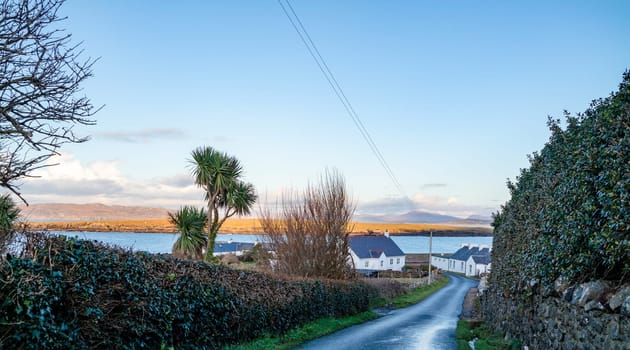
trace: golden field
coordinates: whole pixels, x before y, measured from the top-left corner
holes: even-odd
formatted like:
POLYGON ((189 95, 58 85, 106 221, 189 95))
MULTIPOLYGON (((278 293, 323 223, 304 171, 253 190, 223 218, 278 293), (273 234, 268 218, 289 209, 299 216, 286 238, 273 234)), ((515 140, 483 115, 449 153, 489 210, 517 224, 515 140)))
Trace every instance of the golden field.
MULTIPOLYGON (((143 232, 172 233, 176 231, 173 225, 169 223, 167 219, 144 219, 142 220, 121 220, 84 222, 34 222, 28 223, 29 229, 41 231, 72 231, 121 232, 143 232)), ((453 225, 437 224, 371 223, 351 223, 352 232, 358 234, 372 232, 381 233, 387 230, 392 234, 402 234, 434 231, 443 234, 462 234, 491 235, 492 229, 485 227, 466 227, 453 225)), ((226 221, 219 232, 226 233, 238 233, 242 234, 253 233, 263 233, 258 219, 245 219, 231 218, 226 221)))

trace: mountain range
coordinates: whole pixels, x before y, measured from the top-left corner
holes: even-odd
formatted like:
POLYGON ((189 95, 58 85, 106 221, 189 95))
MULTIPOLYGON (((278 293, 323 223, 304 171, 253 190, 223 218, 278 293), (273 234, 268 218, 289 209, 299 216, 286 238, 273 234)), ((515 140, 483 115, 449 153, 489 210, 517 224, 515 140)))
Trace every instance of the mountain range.
MULTIPOLYGON (((32 204, 27 207, 21 205, 22 215, 27 222, 56 222, 130 220, 163 219, 168 217, 169 210, 164 208, 133 206, 106 205, 97 203, 89 204, 47 203, 43 204, 32 204)), ((474 215, 464 218, 421 211, 411 211, 406 213, 397 215, 383 215, 363 214, 355 215, 352 221, 371 223, 420 223, 439 224, 476 225, 487 226, 492 222, 491 218, 478 215, 474 215)))
POLYGON ((92 204, 45 203, 47 204, 32 204, 28 206, 21 206, 22 216, 26 221, 33 222, 55 222, 90 221, 133 220, 167 218, 169 210, 162 208, 157 208, 134 206, 105 205, 97 203, 92 204))
POLYGON ((472 215, 465 218, 461 218, 453 216, 427 212, 421 211, 410 211, 406 213, 395 215, 383 215, 363 214, 355 215, 354 221, 361 222, 386 223, 422 223, 445 224, 476 225, 482 225, 487 226, 492 222, 492 218, 479 215, 472 215))

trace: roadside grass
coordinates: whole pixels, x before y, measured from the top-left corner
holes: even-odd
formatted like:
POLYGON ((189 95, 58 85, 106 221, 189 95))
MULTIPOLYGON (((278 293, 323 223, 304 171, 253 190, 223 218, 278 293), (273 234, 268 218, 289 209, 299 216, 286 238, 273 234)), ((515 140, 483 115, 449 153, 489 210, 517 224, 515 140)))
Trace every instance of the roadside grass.
POLYGON ((457 324, 456 333, 456 337, 459 350, 470 350, 469 341, 475 339, 474 345, 476 350, 518 350, 522 348, 520 341, 514 339, 506 340, 501 336, 492 332, 484 322, 480 321, 473 321, 459 320, 457 324))
MULTIPOLYGON (((345 328, 366 322, 379 317, 379 315, 373 311, 369 311, 342 318, 325 318, 316 320, 307 324, 302 327, 291 330, 282 336, 266 336, 248 343, 234 345, 222 348, 225 350, 286 349, 291 349, 306 342, 335 332, 345 328)), ((401 296, 391 299, 380 298, 369 303, 371 308, 380 307, 390 307, 394 309, 401 308, 415 304, 425 299, 433 293, 447 285, 449 281, 449 277, 443 276, 431 284, 416 288, 401 296)))
POLYGON ((337 331, 348 327, 366 322, 379 317, 374 311, 368 311, 359 314, 339 319, 331 318, 324 318, 308 323, 302 327, 291 330, 282 336, 267 336, 249 343, 235 345, 224 347, 224 350, 254 350, 259 349, 263 350, 286 349, 291 349, 310 340, 333 333, 337 331))
POLYGON ((406 307, 417 303, 423 300, 435 292, 447 285, 450 279, 446 276, 442 276, 431 284, 412 289, 412 290, 400 296, 388 299, 382 297, 371 300, 370 307, 373 308, 387 307, 389 308, 396 309, 406 307))
POLYGON ((447 285, 449 281, 449 278, 445 276, 441 276, 438 280, 429 285, 422 286, 414 289, 408 293, 392 299, 389 303, 394 309, 406 307, 417 303, 425 299, 432 294, 447 285))

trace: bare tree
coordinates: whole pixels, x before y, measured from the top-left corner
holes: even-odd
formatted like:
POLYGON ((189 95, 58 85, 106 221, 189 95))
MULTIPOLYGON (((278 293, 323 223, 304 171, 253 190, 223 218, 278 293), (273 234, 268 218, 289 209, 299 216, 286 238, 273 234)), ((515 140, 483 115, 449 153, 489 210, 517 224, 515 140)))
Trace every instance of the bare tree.
POLYGON ((60 23, 67 18, 58 16, 58 10, 65 0, 0 0, 0 186, 7 188, 27 203, 19 192, 19 180, 30 176, 33 170, 47 166, 46 160, 55 155, 62 144, 84 142, 89 138, 76 136, 72 129, 76 124, 91 125, 96 123, 90 117, 97 111, 87 97, 77 96, 81 89, 80 84, 92 74, 92 66, 95 61, 89 58, 82 61, 80 44, 71 44, 71 35, 60 29, 60 23))
POLYGON ((309 185, 302 195, 297 195, 293 192, 285 194, 279 207, 275 212, 269 208, 261 210, 261 224, 265 233, 268 237, 276 255, 275 269, 279 272, 297 276, 312 277, 322 277, 338 279, 348 278, 350 274, 348 237, 351 230, 349 226, 354 210, 354 206, 349 199, 343 177, 336 171, 327 171, 320 179, 319 185, 309 185))

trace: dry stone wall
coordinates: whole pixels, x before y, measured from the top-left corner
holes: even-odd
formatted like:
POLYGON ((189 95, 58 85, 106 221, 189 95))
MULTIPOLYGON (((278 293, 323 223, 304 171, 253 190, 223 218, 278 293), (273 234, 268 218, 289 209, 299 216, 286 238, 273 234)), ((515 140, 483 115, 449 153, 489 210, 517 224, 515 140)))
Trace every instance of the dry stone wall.
POLYGON ((533 281, 527 298, 515 298, 507 292, 502 292, 492 288, 485 291, 482 300, 485 320, 495 331, 520 340, 530 349, 595 349, 626 350, 630 349, 630 285, 614 288, 604 281, 598 281, 576 285, 569 285, 560 280, 556 282, 554 290, 539 290, 537 283, 533 281))

